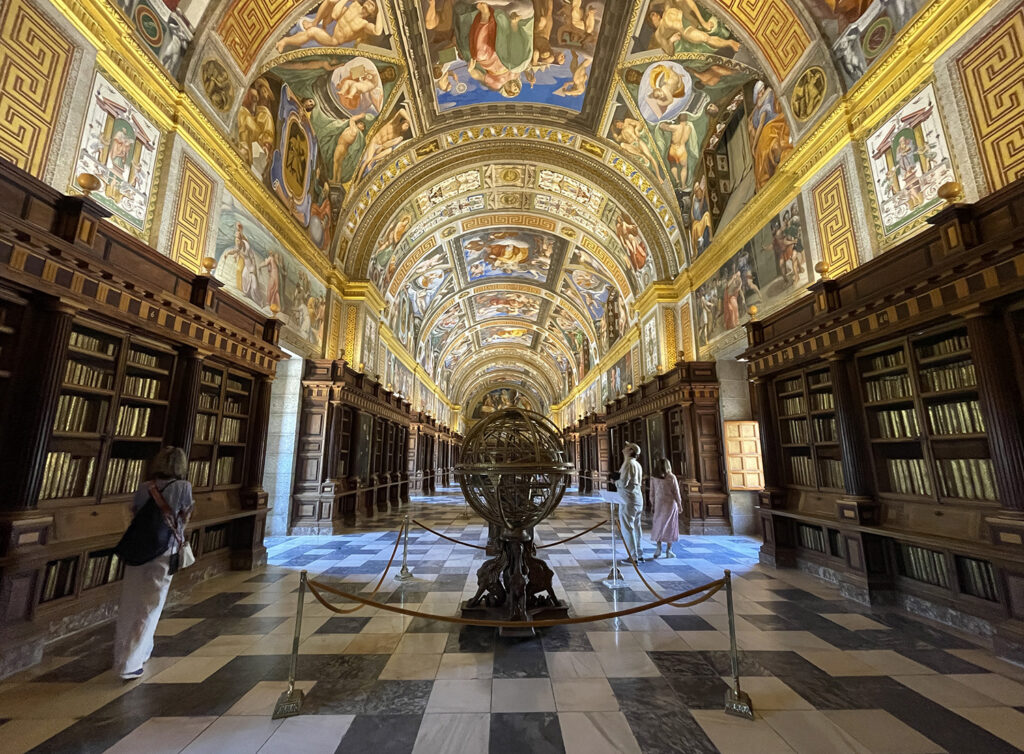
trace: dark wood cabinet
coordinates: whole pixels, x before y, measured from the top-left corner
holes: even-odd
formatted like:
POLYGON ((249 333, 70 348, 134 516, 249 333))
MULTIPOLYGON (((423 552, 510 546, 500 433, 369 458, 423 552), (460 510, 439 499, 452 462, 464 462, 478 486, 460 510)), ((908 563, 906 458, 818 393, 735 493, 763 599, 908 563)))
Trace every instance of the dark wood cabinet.
POLYGON ((103 220, 107 212, 86 197, 67 197, 0 161, 0 644, 18 649, 8 655, 13 663, 31 663, 49 640, 111 618, 124 568, 112 551, 130 519, 129 503, 161 445, 180 445, 187 453, 196 506, 187 532, 199 562, 175 578, 175 589, 229 568, 250 568, 266 561, 263 537, 267 498, 261 487, 264 444, 250 441, 267 433, 267 417, 256 397, 272 377, 283 354, 277 346, 279 326, 223 292, 215 280, 189 272, 103 220))
POLYGON ((1024 365, 1021 346, 1024 303, 1024 186, 1020 181, 972 205, 949 206, 931 219, 931 228, 837 280, 822 280, 811 286, 809 295, 765 319, 748 324, 750 367, 763 435, 766 485, 758 507, 763 534, 762 560, 778 565, 799 565, 837 583, 848 596, 864 602, 895 602, 971 631, 993 633, 1007 647, 1024 637, 1024 365))

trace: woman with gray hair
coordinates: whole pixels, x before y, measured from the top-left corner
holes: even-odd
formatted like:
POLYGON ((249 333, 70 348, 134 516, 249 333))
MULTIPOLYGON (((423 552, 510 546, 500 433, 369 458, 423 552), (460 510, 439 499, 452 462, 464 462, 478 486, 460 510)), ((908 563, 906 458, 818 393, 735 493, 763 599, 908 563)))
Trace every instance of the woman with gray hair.
POLYGON ((637 459, 642 451, 636 443, 627 443, 623 449, 623 462, 616 485, 623 502, 619 507, 619 520, 624 542, 631 560, 638 562, 645 562, 640 544, 641 532, 641 516, 643 508, 642 477, 642 469, 637 459))
POLYGON ((114 670, 125 680, 139 679, 153 650, 155 630, 165 603, 172 577, 172 559, 183 545, 185 526, 193 511, 192 487, 187 478, 187 459, 182 448, 167 446, 160 451, 151 463, 151 479, 141 483, 135 493, 131 508, 133 517, 155 504, 164 519, 173 525, 166 551, 138 565, 126 565, 116 627, 114 647, 114 670))

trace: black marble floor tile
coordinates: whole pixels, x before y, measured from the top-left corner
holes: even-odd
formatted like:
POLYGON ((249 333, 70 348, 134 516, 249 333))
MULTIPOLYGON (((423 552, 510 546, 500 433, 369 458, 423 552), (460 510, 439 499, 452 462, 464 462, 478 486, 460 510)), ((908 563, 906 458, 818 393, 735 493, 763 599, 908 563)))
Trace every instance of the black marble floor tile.
POLYGON ((369 687, 363 702, 363 714, 422 714, 425 710, 433 685, 433 681, 379 680, 369 687))
POLYGON ((336 750, 336 754, 397 754, 406 754, 412 751, 422 719, 422 715, 357 715, 336 750))
POLYGON ((545 655, 540 644, 535 648, 527 649, 509 649, 508 645, 504 644, 505 639, 499 637, 494 650, 493 676, 500 679, 519 678, 548 678, 548 672, 545 655))
POLYGON ((318 681, 305 698, 302 707, 302 715, 339 715, 346 714, 357 715, 363 713, 367 696, 370 690, 378 681, 370 679, 346 680, 318 681))
POLYGON ((282 624, 288 618, 209 618, 173 636, 155 636, 153 657, 182 657, 190 654, 212 640, 223 635, 261 635, 269 633, 282 624))
POLYGON ((976 665, 940 649, 932 649, 930 650, 899 650, 900 654, 942 674, 979 674, 990 673, 988 669, 976 665))
POLYGON ((81 683, 91 679, 111 668, 113 664, 113 655, 112 644, 87 652, 76 659, 37 677, 34 681, 41 682, 81 683))
POLYGON ((292 574, 286 572, 279 572, 275 573, 261 573, 246 580, 245 583, 275 583, 287 577, 292 574))
POLYGON ((497 629, 484 627, 470 626, 463 626, 456 632, 450 632, 444 652, 483 653, 493 652, 495 645, 497 629))
POLYGON ((824 603, 827 601, 822 598, 800 589, 792 588, 782 589, 774 590, 776 595, 794 603, 824 603))
POLYGON ((721 677, 708 675, 696 675, 692 676, 668 676, 667 680, 682 704, 688 709, 723 709, 726 694, 730 688, 721 677))
MULTIPOLYGON (((698 653, 722 676, 732 676, 730 652, 722 650, 723 651, 702 651, 698 653)), ((771 672, 759 664, 752 653, 740 650, 738 654, 739 674, 743 676, 770 676, 771 672)))
MULTIPOLYGON (((944 649, 972 649, 978 646, 971 642, 946 631, 928 625, 912 617, 895 613, 887 613, 874 618, 878 621, 893 628, 898 629, 899 633, 907 637, 912 637, 935 648, 944 649)), ((889 630, 890 634, 895 633, 889 630)))
POLYGON ((334 617, 328 619, 325 623, 318 628, 315 633, 320 634, 338 634, 359 633, 372 618, 366 617, 334 617))
POLYGON ((186 606, 173 612, 173 617, 182 618, 215 618, 234 617, 241 618, 250 617, 266 607, 262 605, 236 604, 239 600, 251 595, 247 592, 228 592, 215 595, 195 604, 186 606))
POLYGON ((522 754, 526 752, 533 754, 559 754, 565 751, 560 725, 556 713, 495 713, 490 715, 490 739, 489 750, 490 754, 522 754))
POLYGON ((796 619, 776 614, 769 615, 759 614, 752 615, 742 615, 744 620, 754 626, 763 631, 776 631, 807 630, 802 622, 796 619))
MULTIPOLYGON (((101 754, 145 721, 137 716, 118 718, 100 718, 93 715, 80 720, 43 743, 30 750, 30 754, 101 754)), ((0 743, 0 751, 4 747, 0 743)))
POLYGON ((543 650, 548 652, 561 651, 594 651, 586 632, 586 625, 579 627, 573 627, 559 626, 541 630, 541 641, 543 650))
POLYGON ((689 651, 656 651, 647 653, 661 673, 666 676, 686 676, 690 677, 707 676, 717 676, 721 675, 699 652, 689 651))
POLYGON ((662 615, 661 617, 673 630, 682 631, 713 631, 717 629, 701 617, 694 615, 662 615))
POLYGON ((655 678, 612 678, 608 680, 623 712, 651 712, 670 716, 680 709, 679 699, 669 684, 667 679, 663 677, 655 678))
POLYGON ((446 633, 453 632, 459 629, 459 624, 451 623, 445 621, 416 617, 414 617, 406 629, 406 633, 446 633))
POLYGON ((301 680, 358 680, 377 679, 391 655, 366 654, 368 655, 299 655, 298 660, 297 678, 301 680))

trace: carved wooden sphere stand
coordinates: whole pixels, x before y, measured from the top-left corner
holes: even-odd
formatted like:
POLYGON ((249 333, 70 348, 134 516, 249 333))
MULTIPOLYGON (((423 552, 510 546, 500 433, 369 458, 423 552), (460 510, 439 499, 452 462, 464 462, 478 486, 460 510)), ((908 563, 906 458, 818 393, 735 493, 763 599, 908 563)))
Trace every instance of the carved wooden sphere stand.
MULTIPOLYGON (((478 591, 473 598, 463 603, 462 616, 514 622, 553 619, 568 616, 568 608, 557 599, 552 588, 553 571, 537 556, 533 538, 534 527, 552 513, 560 502, 568 484, 572 468, 566 457, 557 429, 549 420, 537 413, 517 408, 509 408, 494 413, 471 428, 462 444, 461 461, 456 470, 460 485, 470 507, 490 524, 497 537, 492 546, 498 552, 478 569, 478 591)), ((533 629, 501 628, 502 635, 531 635, 533 629)))

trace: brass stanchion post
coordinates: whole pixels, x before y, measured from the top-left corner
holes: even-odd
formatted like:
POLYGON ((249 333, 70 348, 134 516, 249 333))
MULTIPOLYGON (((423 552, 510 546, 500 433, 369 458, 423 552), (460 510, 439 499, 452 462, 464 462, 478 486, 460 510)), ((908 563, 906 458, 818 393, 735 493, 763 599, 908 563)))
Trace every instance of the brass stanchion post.
POLYGON ((399 581, 407 581, 414 578, 414 574, 409 570, 407 565, 408 543, 408 537, 410 522, 410 518, 407 514, 404 519, 403 527, 404 531, 403 558, 400 572, 393 577, 399 581))
POLYGON ((730 656, 734 687, 727 689, 724 712, 751 720, 755 719, 750 696, 740 689, 739 661, 736 637, 731 575, 731 571, 727 569, 724 573, 724 577, 727 601, 728 621, 730 640, 730 656))
POLYGON ((300 639, 301 625, 305 592, 307 579, 307 573, 304 569, 300 574, 300 581, 291 659, 289 672, 288 689, 279 697, 272 715, 272 719, 277 719, 299 715, 305 692, 295 687, 295 679, 297 671, 297 661, 300 639))

